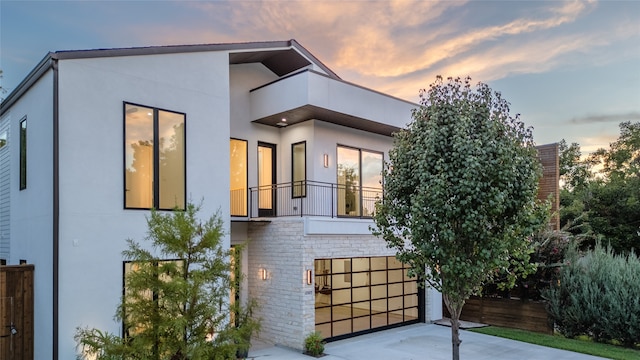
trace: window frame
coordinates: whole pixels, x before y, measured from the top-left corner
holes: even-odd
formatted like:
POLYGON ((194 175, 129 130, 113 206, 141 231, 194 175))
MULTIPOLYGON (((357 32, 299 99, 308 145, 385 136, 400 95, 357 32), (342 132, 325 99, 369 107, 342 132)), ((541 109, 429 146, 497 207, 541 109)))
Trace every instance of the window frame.
POLYGON ((230 216, 235 217, 247 217, 249 212, 248 199, 248 176, 249 172, 248 165, 249 160, 248 157, 249 151, 248 144, 248 140, 237 138, 231 137, 229 141, 239 141, 245 143, 245 175, 244 184, 245 194, 244 215, 240 215, 232 213, 232 202, 230 202, 230 216))
POLYGON ((172 110, 130 102, 123 101, 123 199, 123 208, 129 210, 147 210, 154 209, 166 211, 170 211, 176 209, 185 210, 187 201, 187 117, 186 113, 172 110), (127 206, 127 191, 126 187, 127 181, 127 150, 128 144, 126 143, 127 129, 127 106, 141 107, 152 110, 153 116, 152 124, 153 140, 153 180, 151 189, 153 197, 151 207, 141 207, 127 206), (165 112, 183 116, 183 156, 182 160, 183 166, 182 172, 183 186, 182 190, 183 194, 183 203, 181 207, 177 205, 171 208, 166 208, 160 207, 161 202, 160 181, 160 136, 159 132, 160 112, 165 112))
POLYGON ((27 188, 27 149, 28 143, 27 134, 28 136, 27 127, 27 117, 25 116, 20 120, 19 125, 19 186, 19 190, 23 190, 27 188))
POLYGON ((291 192, 291 198, 306 198, 307 194, 306 188, 307 176, 307 154, 306 141, 299 141, 301 142, 291 143, 291 183, 292 187, 291 192), (295 157, 295 147, 302 145, 303 147, 303 180, 296 180, 295 177, 296 172, 295 171, 296 158, 295 157), (296 185, 297 182, 300 185, 296 185))
MULTIPOLYGON (((127 265, 129 264, 145 262, 146 261, 132 260, 125 260, 122 264, 122 297, 123 302, 127 293, 126 279, 127 273, 127 265)), ((183 267, 187 262, 183 259, 176 258, 174 259, 155 259, 150 261, 153 267, 158 268, 160 262, 170 262, 181 263, 183 267)), ((132 336, 129 332, 130 326, 127 325, 126 320, 127 317, 126 312, 123 311, 122 326, 122 337, 125 338, 132 336)), ((153 299, 159 299, 158 293, 152 292, 153 299)))
MULTIPOLYGON (((363 192, 363 152, 381 155, 381 174, 384 170, 385 158, 385 153, 381 151, 351 146, 338 143, 336 146, 336 183, 339 189, 340 185, 339 178, 340 169, 339 148, 342 148, 350 150, 354 150, 358 152, 358 171, 357 175, 358 179, 358 193, 359 206, 358 213, 353 215, 345 214, 338 214, 337 217, 361 217, 370 218, 374 215, 364 215, 364 205, 365 205, 363 192)), ((382 182, 379 189, 381 193, 384 193, 384 185, 382 182)), ((370 187, 365 187, 368 189, 374 189, 370 187)))

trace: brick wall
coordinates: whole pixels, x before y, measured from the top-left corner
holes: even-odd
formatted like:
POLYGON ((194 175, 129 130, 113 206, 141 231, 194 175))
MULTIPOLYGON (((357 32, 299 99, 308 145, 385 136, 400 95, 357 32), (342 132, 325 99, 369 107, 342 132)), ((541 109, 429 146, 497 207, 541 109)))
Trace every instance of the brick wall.
POLYGON ((249 295, 261 305, 255 316, 262 318, 262 328, 259 338, 266 341, 302 350, 305 337, 315 329, 315 298, 314 285, 306 285, 306 270, 313 269, 315 259, 326 258, 392 256, 396 253, 387 247, 385 241, 372 235, 305 235, 304 226, 304 218, 275 218, 269 223, 250 223, 248 234, 249 241, 248 252, 248 269, 249 295), (267 270, 267 280, 260 280, 260 272, 263 268, 267 270))
POLYGON ((549 144, 537 146, 538 153, 538 157, 543 167, 543 175, 539 183, 538 199, 544 200, 550 198, 552 202, 551 210, 553 214, 550 222, 553 229, 557 230, 560 228, 558 211, 559 207, 559 148, 557 143, 549 144))

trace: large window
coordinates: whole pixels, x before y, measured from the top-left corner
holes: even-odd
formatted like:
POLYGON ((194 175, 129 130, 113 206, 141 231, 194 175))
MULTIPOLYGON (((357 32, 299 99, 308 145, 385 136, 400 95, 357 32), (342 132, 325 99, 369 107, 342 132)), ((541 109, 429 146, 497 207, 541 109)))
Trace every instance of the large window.
POLYGON ((338 215, 345 216, 363 216, 368 217, 372 216, 375 210, 375 201, 382 196, 382 184, 383 154, 379 152, 375 152, 342 146, 338 146, 337 150, 338 206, 338 215))
POLYGON ((339 338, 358 333, 380 329, 402 323, 413 323, 418 321, 421 307, 417 279, 408 277, 408 265, 402 263, 392 256, 387 257, 315 259, 315 328, 322 334, 323 338, 339 338))
MULTIPOLYGON (((149 262, 131 261, 125 261, 123 275, 123 294, 126 301, 125 308, 125 314, 123 328, 125 337, 134 336, 139 333, 146 330, 152 323, 149 319, 150 316, 159 316, 159 311, 164 310, 166 313, 171 311, 164 303, 162 297, 163 292, 169 287, 167 283, 171 281, 172 277, 179 277, 183 275, 184 260, 158 260, 149 262)), ((166 304, 170 306, 175 304, 166 304)))
POLYGON ((231 216, 247 216, 247 140, 230 139, 230 212, 231 216))
POLYGON ((133 208, 146 209, 153 208, 165 210, 176 208, 185 209, 186 184, 185 149, 185 114, 125 103, 125 208, 133 208))
POLYGON ((293 191, 292 193, 292 197, 306 197, 306 142, 300 142, 298 143, 292 144, 292 187, 293 191))
POLYGON ((20 151, 19 155, 20 159, 19 188, 21 190, 26 189, 27 185, 27 119, 25 118, 20 121, 20 151))

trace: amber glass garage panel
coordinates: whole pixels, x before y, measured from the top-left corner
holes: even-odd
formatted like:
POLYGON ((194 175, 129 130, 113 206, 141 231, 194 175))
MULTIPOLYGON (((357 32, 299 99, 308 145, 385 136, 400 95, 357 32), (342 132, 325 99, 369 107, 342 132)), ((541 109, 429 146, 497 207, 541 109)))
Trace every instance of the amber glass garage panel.
POLYGON ((159 205, 160 209, 185 208, 185 119, 184 115, 160 110, 158 111, 159 151, 160 158, 159 163, 159 205))
POLYGON ((339 321, 332 323, 333 336, 337 336, 351 333, 352 329, 351 325, 352 321, 351 319, 347 320, 339 321))
POLYGON ((125 204, 127 208, 153 208, 153 180, 154 174, 153 127, 154 109, 135 105, 125 104, 125 204))
POLYGON ((403 264, 394 257, 388 257, 388 269, 398 269, 403 268, 403 264))
POLYGON ((409 281, 404 283, 404 293, 407 294, 412 294, 417 293, 418 288, 417 283, 418 282, 413 281, 409 281))
POLYGON ((389 312, 389 317, 388 315, 389 321, 389 325, 400 323, 404 321, 403 310, 399 310, 395 311, 389 312))
POLYGON ((361 331, 368 330, 371 328, 370 324, 371 320, 371 316, 366 316, 362 317, 353 319, 353 331, 356 332, 361 331))
POLYGON ((371 315, 372 328, 376 328, 386 326, 388 325, 388 321, 387 317, 388 313, 384 312, 385 313, 373 314, 371 315))
POLYGON ((389 298, 388 303, 388 308, 390 311, 393 310, 397 310, 402 309, 403 305, 403 297, 401 296, 399 297, 389 298))
POLYGON ((351 273, 346 273, 348 274, 340 274, 331 276, 332 289, 336 290, 337 289, 351 288, 351 278, 352 277, 351 273))
POLYGON ((371 289, 371 295, 372 299, 377 299, 386 298, 387 296, 387 285, 380 285, 378 286, 372 286, 371 289))
POLYGON ((388 287, 388 296, 391 297, 403 295, 403 284, 401 283, 397 283, 399 284, 389 284, 388 287))
POLYGON ((368 287, 364 287, 362 288, 354 288, 352 294, 354 303, 355 302, 369 300, 370 298, 370 288, 368 287))
POLYGON ((366 286, 370 285, 369 280, 369 275, 368 271, 363 273, 353 273, 351 279, 351 286, 353 287, 357 287, 366 286))
POLYGON ((351 289, 346 289, 342 290, 333 290, 332 293, 332 304, 335 305, 343 304, 352 302, 351 301, 351 289))
POLYGON ((418 298, 417 294, 414 294, 410 295, 405 295, 404 298, 404 307, 417 307, 418 305, 418 298))
POLYGON ((406 308, 404 312, 404 321, 408 321, 417 320, 418 318, 418 308, 416 307, 412 308, 406 308))
POLYGON ((385 284, 387 283, 387 271, 374 271, 376 272, 371 272, 371 283, 372 285, 385 284))
POLYGON ((379 300, 375 300, 371 301, 371 312, 374 313, 386 312, 387 310, 387 299, 383 299, 379 300))
POLYGON ((344 304, 344 305, 332 307, 332 321, 336 321, 340 320, 349 319, 352 317, 352 313, 351 304, 344 304))
POLYGON ((355 258, 353 259, 352 260, 352 271, 355 272, 368 271, 369 269, 369 258, 355 258))
POLYGON ((370 313, 370 302, 368 301, 364 301, 362 302, 354 303, 352 307, 353 312, 353 316, 356 317, 362 316, 371 314, 370 313))
POLYGON ((389 283, 402 282, 403 280, 403 270, 389 270, 388 273, 388 281, 389 283))
POLYGON ((332 273, 336 274, 337 273, 344 273, 351 272, 351 259, 348 259, 340 258, 338 259, 332 259, 332 265, 331 269, 332 273))
POLYGON ((320 324, 315 326, 315 330, 321 333, 322 338, 328 338, 332 336, 331 333, 331 323, 327 323, 325 324, 320 324))
POLYGON ((374 257, 370 259, 371 269, 372 270, 386 270, 387 268, 387 258, 385 257, 374 257))

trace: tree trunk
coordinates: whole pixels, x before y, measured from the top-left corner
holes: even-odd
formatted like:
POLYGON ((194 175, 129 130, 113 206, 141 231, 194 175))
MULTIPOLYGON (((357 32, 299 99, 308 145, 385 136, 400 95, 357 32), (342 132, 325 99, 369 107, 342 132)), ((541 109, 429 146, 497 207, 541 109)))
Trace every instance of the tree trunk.
POLYGON ((443 294, 443 298, 451 316, 450 320, 451 324, 452 344, 452 360, 459 360, 459 350, 461 341, 459 335, 459 319, 462 309, 464 305, 464 301, 452 301, 447 295, 443 294))

